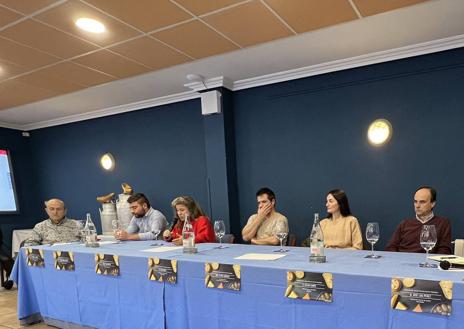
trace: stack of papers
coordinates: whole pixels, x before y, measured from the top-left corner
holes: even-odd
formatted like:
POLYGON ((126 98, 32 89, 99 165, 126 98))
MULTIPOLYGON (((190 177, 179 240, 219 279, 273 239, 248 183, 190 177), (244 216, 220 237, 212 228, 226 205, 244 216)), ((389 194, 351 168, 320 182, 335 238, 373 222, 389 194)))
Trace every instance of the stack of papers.
POLYGON ((246 260, 277 260, 287 255, 284 254, 265 254, 253 253, 249 253, 236 257, 235 258, 235 259, 246 260))

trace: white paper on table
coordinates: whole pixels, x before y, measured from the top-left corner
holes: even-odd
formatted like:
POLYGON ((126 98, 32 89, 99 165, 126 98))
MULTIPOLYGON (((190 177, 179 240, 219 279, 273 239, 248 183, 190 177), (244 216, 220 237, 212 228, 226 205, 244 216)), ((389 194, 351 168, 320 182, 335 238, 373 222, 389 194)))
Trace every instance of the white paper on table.
POLYGON ((140 251, 144 252, 166 252, 176 250, 183 248, 182 246, 160 246, 162 247, 158 247, 142 250, 140 251))
POLYGON ((438 268, 440 271, 451 272, 464 272, 464 269, 462 268, 455 268, 451 267, 447 270, 441 269, 443 268, 438 267, 438 268))
POLYGON ((247 260, 276 260, 286 256, 285 254, 265 254, 253 253, 249 253, 234 258, 234 259, 247 260))
POLYGON ((60 243, 55 243, 49 245, 51 246, 55 246, 68 245, 72 243, 73 242, 64 242, 60 243))
POLYGON ((464 257, 457 256, 451 255, 437 255, 433 256, 428 256, 428 259, 436 261, 447 261, 451 263, 451 264, 455 264, 464 265, 464 257))
POLYGON ((114 241, 115 239, 116 238, 112 235, 97 235, 98 240, 101 241, 114 241))
POLYGON ((102 245, 115 244, 120 242, 118 240, 115 240, 111 241, 98 241, 99 245, 102 245))

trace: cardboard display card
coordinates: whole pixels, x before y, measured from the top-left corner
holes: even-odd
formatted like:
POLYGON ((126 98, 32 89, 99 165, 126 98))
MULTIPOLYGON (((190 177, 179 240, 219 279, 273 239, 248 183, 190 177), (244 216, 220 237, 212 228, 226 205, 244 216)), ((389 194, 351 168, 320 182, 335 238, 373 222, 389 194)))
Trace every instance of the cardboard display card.
POLYGON ((332 273, 319 273, 299 271, 287 271, 287 288, 285 294, 285 296, 289 298, 310 300, 326 302, 332 302, 333 298, 333 282, 332 273))
POLYGON ((433 313, 447 316, 451 315, 452 309, 452 297, 453 281, 444 281, 422 280, 411 278, 392 278, 391 283, 391 308, 396 310, 411 311, 421 313, 433 313))
POLYGON ((100 254, 95 254, 95 272, 100 275, 119 276, 120 269, 119 264, 119 256, 115 255, 107 254, 98 253, 100 254))
POLYGON ((162 282, 167 282, 173 284, 177 283, 177 260, 173 260, 154 258, 148 258, 148 276, 149 280, 157 281, 162 282))
POLYGON ((240 291, 241 287, 241 270, 240 265, 225 264, 215 263, 205 263, 205 286, 209 288, 227 289, 230 290, 240 291))
POLYGON ((57 270, 74 271, 75 269, 74 257, 73 252, 69 251, 55 251, 53 252, 55 263, 55 267, 57 270))

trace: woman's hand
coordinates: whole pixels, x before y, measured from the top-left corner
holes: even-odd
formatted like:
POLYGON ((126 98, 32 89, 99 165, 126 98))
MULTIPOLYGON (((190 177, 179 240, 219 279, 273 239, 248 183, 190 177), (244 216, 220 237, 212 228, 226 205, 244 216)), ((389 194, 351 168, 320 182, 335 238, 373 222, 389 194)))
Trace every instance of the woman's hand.
POLYGON ((174 244, 179 246, 183 244, 182 238, 180 237, 175 239, 174 240, 173 238, 172 243, 174 243, 174 244))
POLYGON ((165 230, 163 233, 163 237, 164 241, 170 242, 172 239, 171 232, 169 230, 165 230))

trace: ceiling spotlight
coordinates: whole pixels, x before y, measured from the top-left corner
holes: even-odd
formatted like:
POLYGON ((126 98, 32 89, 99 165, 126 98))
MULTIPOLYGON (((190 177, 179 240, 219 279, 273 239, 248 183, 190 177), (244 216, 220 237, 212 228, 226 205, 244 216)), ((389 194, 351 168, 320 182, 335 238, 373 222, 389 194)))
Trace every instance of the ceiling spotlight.
POLYGON ((104 25, 100 22, 96 20, 89 18, 79 18, 75 23, 79 28, 85 31, 93 33, 101 33, 105 32, 106 29, 104 25))
POLYGON ((377 119, 371 123, 368 129, 367 135, 370 143, 375 146, 381 146, 387 143, 391 139, 392 131, 392 125, 388 120, 384 119, 377 119))

